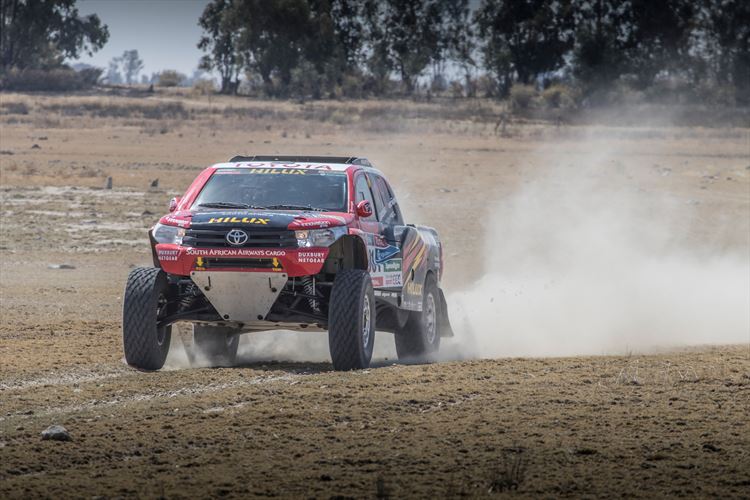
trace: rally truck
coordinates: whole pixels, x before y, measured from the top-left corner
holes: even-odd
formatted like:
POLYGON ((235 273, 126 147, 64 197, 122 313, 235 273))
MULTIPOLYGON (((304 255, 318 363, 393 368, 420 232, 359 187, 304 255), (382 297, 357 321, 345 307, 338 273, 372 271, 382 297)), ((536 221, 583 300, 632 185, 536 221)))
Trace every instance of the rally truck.
POLYGON ((401 209, 387 179, 367 159, 354 157, 266 156, 237 156, 225 163, 214 164, 201 172, 182 196, 170 200, 169 212, 149 232, 154 267, 133 268, 125 287, 122 328, 126 363, 144 370, 159 370, 165 362, 170 344, 172 325, 179 322, 192 322, 192 346, 217 367, 235 363, 240 334, 271 330, 327 331, 334 370, 364 369, 370 365, 376 330, 394 333, 398 359, 430 360, 439 350, 441 337, 452 336, 444 293, 440 286, 443 269, 443 248, 437 232, 432 228, 404 223, 401 209))

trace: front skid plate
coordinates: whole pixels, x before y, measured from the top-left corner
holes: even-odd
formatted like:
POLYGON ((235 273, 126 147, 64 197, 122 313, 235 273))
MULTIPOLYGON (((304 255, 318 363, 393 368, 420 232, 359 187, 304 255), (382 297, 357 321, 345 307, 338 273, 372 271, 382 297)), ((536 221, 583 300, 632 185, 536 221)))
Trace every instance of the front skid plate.
POLYGON ((270 310, 288 279, 286 273, 211 271, 192 271, 191 276, 192 281, 199 287, 210 302, 225 320, 244 322, 263 320, 270 310))

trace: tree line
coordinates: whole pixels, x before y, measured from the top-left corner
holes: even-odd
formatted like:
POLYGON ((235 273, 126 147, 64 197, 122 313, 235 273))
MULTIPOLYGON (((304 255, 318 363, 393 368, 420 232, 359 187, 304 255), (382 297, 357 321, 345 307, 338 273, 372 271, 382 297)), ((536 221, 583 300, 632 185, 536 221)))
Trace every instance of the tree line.
POLYGON ((337 92, 353 95, 413 94, 418 85, 445 85, 448 79, 459 85, 464 95, 475 95, 480 81, 486 94, 505 98, 514 84, 545 86, 566 81, 589 95, 620 82, 643 90, 666 78, 689 85, 710 85, 732 89, 740 100, 747 102, 750 92, 750 3, 746 0, 483 0, 473 9, 467 0, 211 0, 199 20, 203 33, 198 46, 206 52, 200 67, 220 73, 222 93, 236 93, 242 79, 272 97, 304 92, 318 98, 337 92))
MULTIPOLYGON (((297 96, 319 98, 334 96, 363 97, 451 91, 452 95, 506 97, 516 89, 573 88, 579 97, 593 100, 600 92, 619 87, 642 91, 661 86, 694 89, 708 88, 730 95, 735 102, 750 103, 750 0, 482 0, 477 3, 466 0, 211 0, 197 21, 203 32, 197 45, 204 53, 199 68, 219 75, 220 92, 230 94, 242 91, 274 97, 297 96)), ((61 71, 65 60, 98 50, 108 41, 108 29, 96 15, 80 16, 73 0, 0 0, 0 87, 11 88, 8 82, 35 82, 40 71, 61 71)), ((109 82, 118 74, 125 83, 133 83, 143 65, 136 51, 128 51, 109 65, 109 82)), ((97 82, 104 70, 88 69, 87 81, 97 82)))

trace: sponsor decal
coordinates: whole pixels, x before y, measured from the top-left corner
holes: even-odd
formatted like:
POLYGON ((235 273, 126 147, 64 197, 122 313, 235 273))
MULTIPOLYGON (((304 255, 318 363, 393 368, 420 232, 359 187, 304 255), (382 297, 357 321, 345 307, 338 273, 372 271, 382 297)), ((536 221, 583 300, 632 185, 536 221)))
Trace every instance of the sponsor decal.
POLYGON ((307 227, 326 228, 330 226, 330 221, 297 221, 296 224, 301 227, 307 227))
POLYGON ((398 293, 396 292, 379 290, 375 290, 374 293, 376 297, 381 297, 386 298, 397 299, 398 297, 398 293))
POLYGON ((423 285, 419 283, 413 281, 409 281, 406 285, 404 289, 405 293, 412 295, 421 296, 423 291, 423 285))
POLYGON ((376 273, 371 273, 371 277, 374 287, 402 287, 402 277, 400 272, 374 272, 376 273))
POLYGON ((326 256, 326 252, 298 252, 298 262, 303 263, 320 263, 320 264, 324 263, 326 256))
POLYGON ((294 168, 296 169, 284 168, 251 168, 248 172, 252 174, 267 174, 290 175, 306 175, 305 169, 294 168))
POLYGON ((383 263, 383 268, 385 272, 400 272, 402 269, 402 259, 391 259, 383 263))
POLYGON ((203 257, 200 257, 200 256, 196 258, 195 265, 196 270, 204 270, 204 266, 203 257))
POLYGON ((282 271, 282 269, 279 261, 278 258, 274 257, 272 260, 272 264, 273 266, 272 270, 275 271, 282 271))
POLYGON ((402 276, 400 272, 396 273, 384 273, 384 286, 389 287, 398 287, 402 286, 402 276))
POLYGON ((321 218, 325 218, 333 220, 338 222, 342 224, 346 224, 346 220, 344 217, 335 215, 325 215, 325 214, 320 216, 321 218))
POLYGON ((176 225, 180 227, 187 227, 190 223, 190 221, 181 219, 178 219, 170 216, 166 216, 164 221, 176 225))
POLYGON ((190 256, 215 257, 281 257, 286 255, 286 252, 282 250, 262 249, 225 248, 220 248, 204 249, 190 247, 186 249, 186 254, 190 256))
POLYGON ((238 164, 238 166, 245 167, 250 167, 254 169, 265 167, 265 169, 270 169, 291 168, 309 170, 324 170, 328 171, 333 170, 339 170, 344 171, 349 165, 335 165, 336 168, 333 168, 329 165, 324 164, 288 163, 274 163, 270 164, 265 162, 247 162, 238 164))
POLYGON ((163 250, 157 249, 157 258, 161 261, 178 261, 178 254, 179 254, 178 250, 163 250))
POLYGON ((399 248, 392 245, 388 245, 383 248, 375 248, 375 262, 378 264, 382 263, 388 260, 399 252, 399 248))
POLYGON ((209 219, 208 223, 232 223, 255 224, 266 225, 270 222, 270 218, 249 217, 244 217, 240 218, 236 217, 213 217, 209 219))

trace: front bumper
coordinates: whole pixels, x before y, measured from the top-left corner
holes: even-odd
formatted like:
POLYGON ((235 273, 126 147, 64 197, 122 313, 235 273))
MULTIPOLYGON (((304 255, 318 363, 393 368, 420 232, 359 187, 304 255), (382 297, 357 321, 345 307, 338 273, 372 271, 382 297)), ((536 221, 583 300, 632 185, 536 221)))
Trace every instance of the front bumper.
POLYGON ((171 244, 157 244, 155 248, 157 258, 162 269, 169 274, 189 277, 195 272, 269 273, 282 273, 290 277, 297 277, 315 275, 319 273, 329 253, 329 249, 320 247, 287 249, 277 248, 197 248, 171 244))

